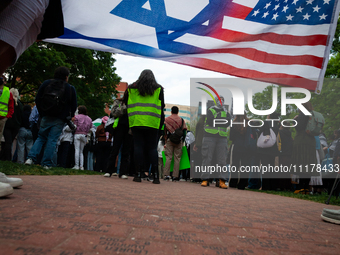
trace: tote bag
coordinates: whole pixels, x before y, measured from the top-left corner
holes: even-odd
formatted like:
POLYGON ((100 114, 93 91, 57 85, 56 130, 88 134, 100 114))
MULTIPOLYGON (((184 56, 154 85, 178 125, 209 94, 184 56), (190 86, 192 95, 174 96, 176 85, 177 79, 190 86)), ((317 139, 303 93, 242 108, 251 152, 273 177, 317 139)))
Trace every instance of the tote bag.
POLYGON ((257 147, 262 148, 269 148, 273 146, 276 142, 276 136, 273 130, 271 128, 270 130, 270 135, 263 135, 263 132, 262 132, 257 141, 257 147))

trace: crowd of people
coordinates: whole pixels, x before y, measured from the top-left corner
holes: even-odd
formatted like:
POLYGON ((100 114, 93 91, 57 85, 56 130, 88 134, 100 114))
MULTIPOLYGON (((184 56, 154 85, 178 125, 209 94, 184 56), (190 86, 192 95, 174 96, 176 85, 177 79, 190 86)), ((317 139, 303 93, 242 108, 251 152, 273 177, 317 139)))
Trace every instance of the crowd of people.
MULTIPOLYGON (((123 97, 115 100, 111 110, 110 116, 101 117, 101 123, 97 128, 93 123, 92 119, 88 116, 86 105, 77 106, 76 89, 68 83, 69 71, 67 67, 60 67, 55 70, 54 78, 44 81, 39 88, 35 100, 35 105, 32 110, 31 105, 22 105, 18 90, 13 88, 7 92, 8 87, 4 86, 3 98, 7 103, 5 117, 1 117, 2 126, 4 131, 1 154, 1 159, 28 165, 38 164, 47 169, 57 166, 79 170, 92 170, 105 173, 104 177, 110 177, 118 174, 120 178, 127 179, 129 175, 134 177, 134 181, 139 182, 150 172, 148 178, 159 184, 158 159, 157 147, 160 136, 163 132, 164 120, 169 123, 166 130, 177 129, 186 130, 185 122, 181 123, 181 119, 178 115, 178 108, 174 109, 173 115, 165 120, 164 113, 164 94, 162 86, 158 84, 151 70, 144 70, 140 75, 137 81, 129 86, 123 97), (117 158, 119 154, 119 170, 117 171, 117 158)), ((181 155, 176 152, 176 166, 181 155)), ((171 144, 168 144, 168 151, 172 154, 171 144)), ((175 145, 181 148, 182 141, 175 145)))
MULTIPOLYGON (((178 115, 179 111, 177 106, 172 107, 170 117, 164 118, 164 92, 162 86, 158 84, 151 70, 144 70, 136 82, 128 86, 123 97, 115 100, 109 116, 102 117, 100 126, 96 127, 87 113, 87 108, 83 105, 77 106, 76 89, 68 83, 69 71, 66 67, 60 67, 55 70, 54 78, 44 81, 37 92, 34 109, 29 105, 22 105, 17 89, 4 86, 6 77, 2 77, 1 100, 5 106, 0 109, 0 134, 2 138, 0 159, 28 165, 38 164, 47 169, 58 166, 78 170, 91 170, 103 172, 105 178, 117 175, 124 180, 133 175, 133 181, 140 182, 144 179, 160 185, 160 179, 176 181, 180 180, 197 182, 206 187, 213 182, 222 189, 233 187, 240 189, 291 190, 304 194, 321 193, 325 187, 329 190, 332 183, 323 177, 322 171, 308 171, 303 168, 295 174, 288 172, 279 176, 272 172, 252 173, 240 171, 221 173, 217 176, 212 176, 207 172, 198 175, 190 176, 190 169, 179 169, 184 144, 191 153, 191 166, 209 166, 216 163, 222 166, 232 166, 238 170, 242 167, 261 166, 310 166, 320 164, 326 158, 333 158, 333 164, 338 164, 340 157, 340 130, 336 130, 329 145, 322 129, 324 122, 321 114, 321 123, 309 126, 311 121, 315 121, 314 116, 320 114, 314 111, 310 102, 303 104, 306 109, 313 113, 311 118, 301 112, 296 117, 296 136, 292 138, 292 128, 288 122, 263 121, 263 125, 250 126, 246 114, 236 116, 232 121, 244 125, 233 125, 229 127, 231 116, 224 108, 224 97, 216 98, 217 104, 209 108, 206 115, 202 115, 198 121, 195 134, 188 132, 185 121, 178 115), (228 124, 219 126, 214 124, 216 119, 225 119, 228 124), (174 164, 170 166, 173 158, 174 164)), ((0 183, 2 178, 13 187, 22 186, 22 181, 18 178, 8 178, 1 172, 0 183)), ((279 115, 275 112, 267 116, 267 120, 279 120, 279 115)), ((0 195, 10 193, 8 186, 2 188, 3 182, 0 186, 0 195)))
MULTIPOLYGON (((340 129, 335 130, 329 142, 322 131, 324 120, 323 115, 313 110, 312 103, 308 102, 302 105, 313 115, 304 115, 301 111, 294 119, 297 124, 293 128, 291 123, 287 121, 279 122, 279 115, 276 111, 266 117, 268 121, 262 121, 262 125, 257 121, 249 121, 246 114, 235 116, 232 122, 237 124, 231 126, 228 134, 227 129, 232 117, 224 111, 223 103, 208 109, 206 116, 201 116, 196 127, 196 138, 193 148, 194 165, 198 166, 219 165, 233 166, 237 171, 229 171, 222 176, 213 178, 221 188, 234 187, 241 189, 250 189, 290 191, 303 194, 319 194, 325 190, 329 193, 332 187, 336 173, 327 173, 328 166, 322 163, 327 160, 328 164, 332 158, 334 170, 340 162, 340 129), (225 119, 228 124, 212 129, 213 118, 221 120, 225 119), (229 148, 225 149, 228 143, 227 136, 231 142, 229 148), (239 171, 241 166, 250 171, 239 171), (277 171, 273 171, 275 166, 280 167, 277 171), (293 129, 296 133, 293 140, 293 129), (317 123, 311 128, 313 122, 317 123), (252 123, 251 127, 248 123, 252 123)), ((209 178, 205 177, 200 184, 205 187, 209 185, 209 178)))
MULTIPOLYGON (((325 157, 333 157, 333 165, 339 164, 340 146, 340 130, 335 130, 333 139, 328 146, 324 133, 315 134, 307 133, 309 118, 301 113, 296 118, 298 124, 295 128, 297 133, 293 141, 289 126, 278 124, 270 127, 267 123, 260 128, 253 128, 247 125, 231 127, 229 134, 226 127, 217 127, 210 125, 215 117, 230 120, 230 116, 223 107, 223 102, 208 110, 207 116, 201 116, 196 129, 196 137, 191 133, 185 134, 186 126, 178 115, 178 108, 172 108, 172 114, 168 119, 164 119, 164 90, 156 81, 150 70, 144 70, 137 81, 130 86, 109 116, 102 117, 102 124, 97 128, 93 127, 91 119, 87 115, 86 105, 77 107, 76 91, 68 82, 69 71, 63 67, 56 70, 54 79, 45 81, 40 87, 36 99, 36 106, 32 109, 30 105, 21 105, 18 89, 5 87, 5 76, 0 77, 0 116, 1 160, 10 160, 28 165, 39 164, 48 169, 54 166, 71 167, 81 170, 85 169, 105 172, 105 177, 110 177, 118 172, 120 177, 126 179, 128 175, 134 175, 133 181, 140 182, 146 176, 156 184, 160 183, 159 178, 179 180, 180 176, 185 179, 200 182, 202 187, 206 187, 214 180, 219 188, 226 189, 230 186, 240 189, 250 188, 269 189, 294 189, 298 192, 310 193, 309 185, 317 188, 311 192, 320 192, 322 185, 328 187, 322 173, 302 171, 297 175, 287 175, 279 179, 267 173, 260 176, 243 173, 222 174, 215 179, 205 173, 197 178, 191 178, 188 169, 179 172, 179 162, 182 154, 181 150, 185 136, 187 141, 187 147, 192 147, 192 165, 210 165, 216 157, 219 164, 240 167, 240 166, 279 165, 305 165, 320 164, 325 157), (61 105, 57 102, 53 105, 48 104, 60 91, 67 91, 61 105), (170 177, 170 160, 174 158, 172 177, 170 177), (120 169, 117 168, 116 159, 120 151, 120 169), (166 163, 163 170, 163 152, 166 158, 166 163), (233 142, 228 149, 228 138, 233 142), (298 185, 298 188, 293 188, 291 184, 298 185)), ((0 75, 4 73, 9 66, 13 65, 24 51, 37 40, 57 37, 63 34, 64 28, 61 1, 33 1, 5 0, 0 3, 0 58, 0 75)), ((9 178, 0 172, 0 197, 14 193, 12 188, 23 185, 21 178, 9 178)), ((339 210, 323 210, 323 218, 339 224, 339 210)), ((247 123, 247 115, 236 116, 235 121, 247 123)), ((277 114, 273 113, 268 119, 278 118, 277 114)), ((306 108, 311 111, 313 106, 307 103, 306 108)))
MULTIPOLYGON (((206 187, 212 182, 217 182, 219 187, 226 189, 230 186, 240 189, 284 190, 297 190, 305 193, 309 192, 320 193, 324 188, 329 188, 330 182, 323 180, 321 171, 301 172, 295 175, 287 173, 278 177, 270 173, 227 173, 214 179, 207 173, 202 174, 199 178, 190 178, 189 168, 180 171, 179 167, 184 139, 188 149, 192 147, 192 168, 196 165, 209 166, 216 160, 216 164, 234 166, 238 169, 242 166, 280 166, 321 164, 322 160, 328 156, 336 162, 340 148, 340 130, 335 130, 329 146, 324 133, 312 136, 306 132, 309 117, 301 113, 295 118, 297 122, 295 139, 292 138, 292 127, 287 123, 264 121, 263 127, 249 127, 246 115, 235 116, 234 123, 244 123, 244 125, 213 127, 213 119, 226 119, 230 123, 231 116, 224 108, 224 98, 216 99, 217 104, 209 108, 206 116, 202 115, 197 124, 195 136, 190 132, 186 133, 186 123, 178 114, 179 109, 175 105, 171 110, 171 116, 164 118, 164 90, 156 81, 151 70, 144 70, 137 81, 126 90, 123 97, 115 100, 110 115, 101 118, 101 123, 97 128, 87 114, 87 108, 83 105, 77 106, 76 92, 73 86, 68 83, 69 70, 63 66, 56 70, 54 79, 45 81, 40 87, 35 100, 36 104, 32 109, 30 105, 22 105, 17 88, 9 89, 7 118, 0 116, 3 133, 0 159, 29 165, 37 163, 47 169, 56 166, 60 167, 103 172, 105 177, 116 175, 124 179, 134 175, 134 181, 141 181, 144 177, 159 184, 159 177, 169 180, 192 180, 206 187), (64 106, 57 111, 50 98, 46 99, 47 91, 51 92, 51 85, 65 92, 64 106), (261 135, 275 140, 270 146, 261 146, 257 143, 261 135), (174 158, 173 172, 169 173, 172 158, 174 158), (163 164, 163 152, 167 160, 163 164), (228 139, 232 142, 228 149, 228 139)), ((275 111, 267 118, 276 120, 280 117, 275 111)), ((305 108, 312 112, 313 108, 310 103, 304 103, 305 108)), ((6 77, 2 77, 4 84, 6 77)))

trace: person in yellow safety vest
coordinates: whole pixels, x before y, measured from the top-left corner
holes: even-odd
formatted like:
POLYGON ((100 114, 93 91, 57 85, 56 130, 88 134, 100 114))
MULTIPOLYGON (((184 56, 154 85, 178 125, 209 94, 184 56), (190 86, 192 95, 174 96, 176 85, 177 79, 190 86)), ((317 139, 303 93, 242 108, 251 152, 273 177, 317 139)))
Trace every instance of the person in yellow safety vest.
POLYGON ((142 71, 137 81, 128 87, 127 100, 127 109, 129 125, 132 131, 134 143, 134 149, 135 175, 133 181, 137 182, 141 182, 141 173, 144 163, 151 164, 151 171, 153 175, 153 184, 159 184, 158 163, 158 156, 157 149, 159 134, 161 128, 164 122, 164 98, 163 87, 157 83, 153 73, 151 70, 146 69, 142 71))
MULTIPOLYGON (((210 107, 207 111, 207 115, 204 126, 204 134, 202 144, 202 165, 205 170, 207 170, 209 166, 213 166, 217 169, 216 165, 220 166, 219 170, 226 166, 227 161, 228 147, 227 128, 230 124, 230 114, 225 110, 224 105, 224 98, 220 95, 221 102, 216 96, 215 100, 217 105, 210 107), (224 124, 215 124, 218 122, 224 124), (220 121, 215 121, 218 119, 220 121)), ((227 189, 228 187, 225 183, 228 173, 224 172, 220 172, 216 171, 214 174, 210 174, 210 172, 206 171, 202 171, 201 177, 202 181, 201 186, 205 187, 209 185, 209 179, 215 178, 219 180, 219 188, 227 189)))
MULTIPOLYGON (((3 75, 0 78, 0 140, 1 140, 3 133, 3 132, 7 119, 12 118, 12 116, 14 112, 14 101, 13 96, 9 89, 5 84, 6 83, 6 79, 3 75)), ((0 144, 0 150, 1 148, 1 142, 0 144)))

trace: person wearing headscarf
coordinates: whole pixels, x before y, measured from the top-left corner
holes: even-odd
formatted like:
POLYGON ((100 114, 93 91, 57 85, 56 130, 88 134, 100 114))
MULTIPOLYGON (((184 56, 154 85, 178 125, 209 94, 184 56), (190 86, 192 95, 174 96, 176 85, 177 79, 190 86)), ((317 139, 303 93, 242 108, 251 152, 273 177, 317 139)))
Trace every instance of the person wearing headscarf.
MULTIPOLYGON (((275 137, 275 142, 272 146, 264 148, 258 147, 257 151, 261 162, 261 166, 267 167, 268 168, 275 167, 275 157, 279 156, 279 152, 276 140, 279 132, 280 125, 278 121, 273 121, 273 123, 270 121, 264 121, 263 127, 260 127, 260 134, 267 137, 267 139, 275 137), (272 137, 273 133, 275 136, 272 137)), ((279 176, 275 173, 269 171, 262 173, 262 190, 276 190, 278 187, 279 176)), ((267 120, 279 120, 280 115, 276 111, 267 116, 267 120)))
MULTIPOLYGON (((303 166, 311 166, 312 164, 317 165, 316 148, 316 142, 315 137, 307 133, 306 130, 309 120, 309 116, 300 111, 299 115, 295 116, 294 118, 298 124, 295 126, 296 134, 293 145, 292 158, 292 166, 295 166, 296 168, 301 165, 303 166)), ((309 184, 311 176, 316 176, 320 174, 316 171, 309 171, 304 167, 299 171, 299 181, 300 187, 306 194, 309 190, 309 184)), ((313 107, 310 101, 302 104, 309 112, 313 112, 313 107)))

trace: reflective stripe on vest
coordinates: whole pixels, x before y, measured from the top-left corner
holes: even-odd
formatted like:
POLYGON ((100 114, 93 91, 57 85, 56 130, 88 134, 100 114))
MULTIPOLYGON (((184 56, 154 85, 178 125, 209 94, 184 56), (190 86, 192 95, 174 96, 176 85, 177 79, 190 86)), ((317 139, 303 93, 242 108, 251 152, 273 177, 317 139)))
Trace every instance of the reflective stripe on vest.
MULTIPOLYGON (((208 125, 207 124, 205 119, 205 132, 212 134, 219 134, 219 136, 226 137, 227 137, 227 128, 219 127, 211 127, 208 125)), ((216 118, 218 114, 215 109, 210 108, 209 110, 213 113, 214 119, 216 118)), ((221 111, 221 118, 226 118, 227 116, 226 112, 225 111, 221 111)))
POLYGON ((10 96, 10 92, 8 87, 4 86, 3 89, 3 91, 0 97, 0 116, 5 117, 7 116, 8 112, 8 104, 10 96))
POLYGON ((140 97, 138 89, 130 88, 128 91, 128 99, 127 110, 129 122, 129 127, 139 126, 143 126, 148 127, 159 129, 161 116, 161 100, 158 99, 160 94, 161 88, 156 89, 153 95, 141 96, 140 97))

